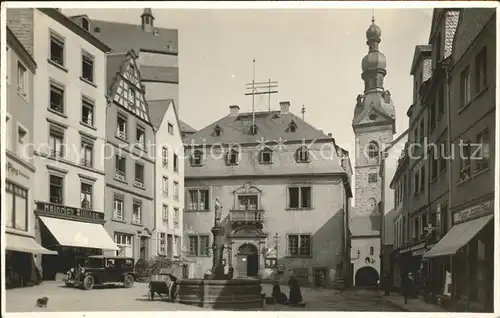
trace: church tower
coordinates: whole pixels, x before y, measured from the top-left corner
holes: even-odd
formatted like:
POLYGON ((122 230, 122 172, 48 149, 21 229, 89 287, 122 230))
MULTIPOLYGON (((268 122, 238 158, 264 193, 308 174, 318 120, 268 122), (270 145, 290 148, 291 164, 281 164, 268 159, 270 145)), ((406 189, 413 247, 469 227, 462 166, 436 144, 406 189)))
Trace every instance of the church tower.
MULTIPOLYGON (((386 73, 386 58, 379 50, 379 45, 381 41, 381 30, 372 18, 372 23, 366 32, 368 51, 367 55, 362 59, 362 72, 361 76, 364 82, 364 93, 357 96, 352 125, 355 136, 355 207, 352 212, 350 226, 352 237, 352 252, 354 256, 354 280, 355 285, 372 285, 368 283, 356 282, 358 278, 357 270, 372 271, 373 275, 380 275, 380 244, 381 216, 378 210, 378 206, 381 199, 381 179, 379 175, 379 167, 382 154, 381 151, 392 142, 395 131, 395 108, 391 98, 390 92, 384 89, 384 80, 386 73)), ((366 273, 358 275, 365 277, 370 276, 366 273)))

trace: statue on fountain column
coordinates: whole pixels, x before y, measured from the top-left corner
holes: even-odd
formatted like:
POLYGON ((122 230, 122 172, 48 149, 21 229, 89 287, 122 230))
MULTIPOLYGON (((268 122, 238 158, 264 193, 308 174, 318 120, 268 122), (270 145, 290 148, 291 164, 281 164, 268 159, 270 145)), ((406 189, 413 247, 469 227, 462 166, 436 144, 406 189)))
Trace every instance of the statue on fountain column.
POLYGON ((222 206, 220 202, 218 196, 215 201, 215 224, 216 226, 220 224, 222 212, 222 206))

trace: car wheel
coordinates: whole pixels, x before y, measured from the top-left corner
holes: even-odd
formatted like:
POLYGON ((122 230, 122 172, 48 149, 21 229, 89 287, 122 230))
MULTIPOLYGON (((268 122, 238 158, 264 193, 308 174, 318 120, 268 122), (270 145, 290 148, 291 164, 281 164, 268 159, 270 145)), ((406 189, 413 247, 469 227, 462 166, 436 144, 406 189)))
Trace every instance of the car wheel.
POLYGON ((124 279, 124 287, 127 288, 131 288, 134 284, 134 277, 131 275, 126 275, 124 279))
POLYGON ((91 290, 94 286, 94 277, 91 275, 89 275, 85 277, 82 284, 84 289, 87 290, 91 290))

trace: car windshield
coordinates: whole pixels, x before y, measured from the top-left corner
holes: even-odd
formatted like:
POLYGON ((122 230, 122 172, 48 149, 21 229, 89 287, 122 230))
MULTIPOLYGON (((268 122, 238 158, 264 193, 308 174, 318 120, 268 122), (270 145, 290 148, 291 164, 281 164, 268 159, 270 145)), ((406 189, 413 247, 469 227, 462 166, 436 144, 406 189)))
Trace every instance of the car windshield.
POLYGON ((85 265, 87 267, 102 267, 102 259, 98 258, 88 258, 85 262, 84 266, 85 265))

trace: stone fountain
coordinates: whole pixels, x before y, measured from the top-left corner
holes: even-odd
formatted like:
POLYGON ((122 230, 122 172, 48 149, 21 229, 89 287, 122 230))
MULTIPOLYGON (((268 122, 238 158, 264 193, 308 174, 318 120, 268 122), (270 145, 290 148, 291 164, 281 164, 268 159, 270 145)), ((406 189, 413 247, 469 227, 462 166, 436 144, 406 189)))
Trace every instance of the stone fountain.
POLYGON ((213 258, 211 275, 203 279, 182 279, 178 281, 178 299, 179 303, 194 305, 202 307, 229 310, 253 310, 262 309, 264 304, 261 283, 259 279, 241 278, 230 279, 224 272, 223 258, 225 229, 221 224, 222 206, 217 198, 215 204, 215 216, 214 225, 211 231, 213 235, 213 258))

